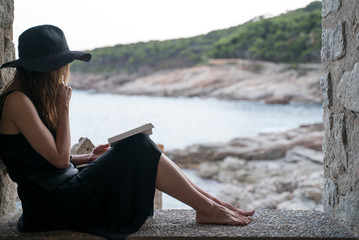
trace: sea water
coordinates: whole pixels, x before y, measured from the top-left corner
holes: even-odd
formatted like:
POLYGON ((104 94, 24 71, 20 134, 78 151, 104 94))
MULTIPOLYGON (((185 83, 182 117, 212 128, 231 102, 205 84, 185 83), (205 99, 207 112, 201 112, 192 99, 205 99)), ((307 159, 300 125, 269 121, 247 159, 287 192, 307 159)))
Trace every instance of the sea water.
MULTIPOLYGON (((70 105, 70 122, 72 138, 72 144, 76 143, 80 137, 88 137, 95 145, 106 143, 109 137, 146 123, 151 123, 155 126, 151 138, 157 143, 163 144, 166 150, 180 149, 192 144, 201 143, 211 143, 228 141, 237 137, 255 136, 259 133, 280 132, 306 124, 322 122, 322 107, 318 104, 304 104, 270 105, 260 102, 237 101, 197 98, 181 98, 115 95, 111 94, 97 94, 86 91, 78 91, 74 90, 70 105)), ((222 185, 214 181, 199 179, 192 170, 185 170, 191 179, 206 190, 214 194, 222 185)), ((188 208, 186 206, 165 195, 163 199, 163 208, 188 208)))
POLYGON ((280 132, 306 124, 322 122, 322 107, 317 104, 304 104, 270 105, 260 102, 236 101, 196 98, 180 98, 137 96, 128 96, 108 94, 94 94, 83 91, 74 91, 70 105, 70 119, 72 138, 72 144, 76 143, 80 137, 89 137, 95 145, 107 142, 107 138, 122 132, 146 123, 151 123, 155 126, 151 138, 157 143, 163 144, 167 150, 178 149, 196 143, 210 143, 227 141, 237 137, 255 136, 259 133, 280 132))

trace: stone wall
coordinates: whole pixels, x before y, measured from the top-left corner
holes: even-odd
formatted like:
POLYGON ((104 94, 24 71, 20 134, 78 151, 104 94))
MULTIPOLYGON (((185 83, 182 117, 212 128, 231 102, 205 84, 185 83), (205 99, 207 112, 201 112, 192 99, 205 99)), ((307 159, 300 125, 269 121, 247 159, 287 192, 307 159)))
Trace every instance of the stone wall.
MULTIPOLYGON (((0 0, 0 64, 14 59, 15 55, 12 33, 12 27, 14 19, 14 0, 0 0)), ((14 183, 10 180, 5 168, 4 164, 0 161, 0 216, 9 213, 15 209, 16 191, 16 187, 14 183)), ((4 69, 0 71, 0 92, 6 83, 10 81, 12 77, 13 71, 12 69, 4 69)))
MULTIPOLYGON (((324 97, 323 105, 324 113, 325 137, 323 145, 324 157, 325 189, 323 199, 324 210, 333 217, 342 222, 359 237, 359 0, 323 0, 322 18, 323 16, 322 50, 323 74, 321 80, 321 85, 324 97)), ((0 0, 0 59, 1 63, 14 59, 14 46, 12 42, 12 25, 14 18, 14 0, 0 0)), ((15 186, 9 179, 4 166, 0 160, 0 216, 15 209, 15 186)), ((11 78, 13 72, 9 69, 0 70, 0 91, 11 78)))
POLYGON ((359 1, 355 0, 323 0, 322 19, 322 48, 321 55, 323 66, 323 74, 321 78, 321 83, 324 99, 323 103, 325 136, 323 145, 324 159, 325 188, 323 198, 324 211, 341 222, 359 236, 359 1))

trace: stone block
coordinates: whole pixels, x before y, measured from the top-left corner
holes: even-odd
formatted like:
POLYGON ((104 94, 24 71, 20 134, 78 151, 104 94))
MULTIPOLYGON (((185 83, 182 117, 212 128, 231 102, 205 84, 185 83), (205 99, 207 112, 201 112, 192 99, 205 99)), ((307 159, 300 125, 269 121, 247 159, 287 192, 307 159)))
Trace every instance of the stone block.
POLYGON ((328 109, 324 109, 323 113, 323 117, 324 135, 322 148, 324 156, 323 162, 324 166, 325 167, 329 167, 328 163, 328 159, 330 159, 331 150, 330 145, 331 134, 331 130, 333 126, 333 117, 331 113, 330 113, 328 109))
POLYGON ((11 36, 7 35, 4 35, 4 62, 6 62, 11 61, 15 59, 14 42, 13 44, 11 36))
POLYGON ((356 31, 354 36, 355 38, 355 45, 358 50, 359 48, 359 31, 356 31))
POLYGON ((358 213, 359 205, 359 193, 355 193, 351 191, 349 191, 344 195, 340 195, 337 207, 335 209, 335 216, 339 221, 340 222, 346 223, 347 227, 355 232, 359 232, 359 226, 356 225, 359 221, 359 211, 358 213))
POLYGON ((347 109, 355 112, 359 112, 359 62, 356 62, 352 71, 345 71, 340 80, 338 86, 337 90, 336 95, 342 105, 347 109))
POLYGON ((327 177, 325 179, 324 192, 323 190, 322 201, 324 211, 332 217, 334 217, 334 209, 337 203, 336 196, 338 195, 337 191, 337 187, 333 180, 331 178, 327 177))
POLYGON ((355 46, 358 50, 359 48, 359 10, 357 7, 356 13, 355 20, 354 20, 353 33, 355 44, 355 46))
MULTIPOLYGON (((346 168, 347 166, 347 162, 346 141, 346 137, 345 118, 345 114, 343 113, 336 113, 334 114, 333 115, 333 125, 334 143, 332 146, 336 162, 333 164, 341 166, 339 167, 341 168, 346 168)), ((342 170, 337 173, 342 174, 342 170)))
POLYGON ((71 149, 71 154, 75 155, 78 154, 86 154, 91 153, 91 152, 94 148, 95 147, 91 140, 87 138, 83 137, 81 137, 78 142, 79 143, 74 144, 71 149))
POLYGON ((322 17, 326 17, 332 12, 336 12, 340 9, 341 5, 341 0, 322 0, 322 17))
MULTIPOLYGON (((296 240, 300 239, 305 240, 355 240, 355 238, 347 229, 331 218, 325 213, 321 211, 309 210, 305 211, 283 210, 257 210, 250 224, 246 226, 236 226, 205 224, 199 224, 195 222, 195 212, 192 210, 157 210, 152 218, 148 219, 138 232, 130 235, 125 239, 130 240, 156 240, 160 239, 183 240, 187 239, 192 240, 198 239, 209 240, 253 240, 258 239, 285 240, 296 240)), ((18 239, 39 240, 81 239, 102 240, 104 238, 93 235, 68 231, 36 232, 34 233, 21 233, 16 230, 16 220, 11 219, 4 219, 3 224, 5 226, 0 226, 0 239, 10 239, 14 240, 18 239)))
POLYGON ((321 56, 322 62, 326 62, 335 61, 340 59, 344 57, 346 53, 345 40, 345 23, 343 22, 338 24, 337 25, 337 26, 333 28, 327 28, 322 30, 322 43, 321 56))
POLYGON ((16 209, 16 198, 17 200, 16 184, 10 180, 9 176, 7 173, 6 168, 0 158, 0 217, 6 215, 7 215, 16 209))
POLYGON ((11 29, 14 19, 14 1, 12 0, 0 0, 0 26, 5 29, 11 29))
POLYGON ((359 191, 359 177, 358 179, 359 173, 359 120, 357 117, 353 122, 353 129, 350 135, 350 141, 348 146, 350 150, 349 151, 349 170, 351 181, 350 188, 356 191, 359 191))
POLYGON ((329 107, 331 106, 332 96, 332 90, 330 74, 329 71, 321 76, 320 82, 320 86, 322 91, 323 97, 323 107, 329 107))
POLYGON ((162 209, 162 192, 156 189, 155 191, 154 202, 154 209, 157 210, 162 209))

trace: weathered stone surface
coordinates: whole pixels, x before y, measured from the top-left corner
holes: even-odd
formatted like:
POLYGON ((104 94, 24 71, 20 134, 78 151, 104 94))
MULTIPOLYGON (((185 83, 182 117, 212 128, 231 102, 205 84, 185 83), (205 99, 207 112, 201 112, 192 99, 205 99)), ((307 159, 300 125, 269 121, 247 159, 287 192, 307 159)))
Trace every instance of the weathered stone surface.
POLYGON ((71 154, 86 154, 91 153, 91 152, 94 148, 95 147, 93 143, 92 143, 90 139, 83 137, 81 137, 78 142, 79 143, 74 144, 71 149, 71 154))
MULTIPOLYGON (((12 41, 12 25, 14 18, 14 4, 13 0, 0 0, 0 60, 0 64, 9 59, 14 57, 14 49, 12 41)), ((10 179, 5 166, 0 158, 0 217, 5 214, 7 214, 16 209, 15 201, 17 197, 16 186, 10 179)), ((0 94, 2 88, 12 77, 12 70, 6 70, 2 69, 0 72, 0 94)))
MULTIPOLYGON (((139 231, 127 237, 127 240, 154 240, 163 239, 180 240, 189 239, 193 240, 197 239, 214 240, 220 239, 225 240, 235 239, 240 240, 270 239, 275 240, 293 240, 297 239, 306 240, 348 240, 355 239, 351 233, 326 214, 320 211, 315 211, 263 210, 257 210, 250 224, 246 226, 236 226, 204 224, 199 224, 195 222, 195 212, 192 210, 157 210, 151 219, 147 220, 139 231)), ((10 239, 14 240, 18 239, 57 240, 66 239, 70 240, 75 239, 80 239, 99 240, 104 238, 88 234, 65 231, 59 231, 32 233, 19 233, 16 227, 16 217, 9 219, 3 219, 3 223, 0 227, 0 239, 10 239)))
MULTIPOLYGON (((298 209, 308 209, 322 210, 321 198, 324 185, 323 180, 322 165, 305 160, 297 163, 286 163, 285 160, 278 160, 274 161, 250 161, 245 170, 247 174, 240 178, 236 174, 239 170, 227 171, 226 174, 227 178, 225 182, 237 184, 221 189, 219 198, 224 200, 236 206, 247 209, 262 209, 266 208, 273 209, 285 209, 289 210, 298 209)), ((219 174, 213 178, 218 179, 219 174)))
POLYGON ((337 187, 333 180, 331 178, 327 177, 325 178, 325 182, 324 189, 322 198, 323 208, 326 213, 327 213, 332 217, 334 217, 334 209, 336 204, 337 204, 336 200, 337 192, 337 187))
POLYGON ((347 160, 346 144, 345 119, 345 114, 343 113, 335 113, 337 114, 333 114, 333 134, 334 134, 333 138, 334 142, 330 144, 332 144, 332 150, 334 154, 334 158, 331 163, 331 168, 333 176, 333 177, 338 179, 345 171, 347 160))
POLYGON ((12 0, 0 0, 0 27, 7 29, 13 28, 12 27, 12 26, 14 19, 14 1, 12 0))
POLYGON ((154 209, 157 210, 162 209, 162 192, 156 189, 155 191, 154 202, 154 209))
POLYGON ((323 156, 322 152, 311 149, 301 146, 297 146, 292 149, 288 151, 286 156, 286 160, 290 162, 297 162, 305 160, 314 162, 315 163, 322 164, 323 162, 323 156))
MULTIPOLYGON (((228 187, 221 189, 219 193, 219 198, 231 203, 242 208, 249 208, 292 209, 311 209, 322 210, 321 197, 324 184, 323 171, 323 156, 322 152, 315 149, 311 149, 306 146, 294 144, 302 141, 296 141, 301 137, 298 129, 287 132, 281 135, 261 135, 261 137, 269 137, 271 143, 278 143, 284 146, 285 144, 279 138, 290 139, 286 146, 286 154, 278 159, 270 159, 256 160, 250 158, 246 160, 235 157, 230 155, 221 160, 205 161, 199 164, 197 174, 203 177, 216 179, 220 182, 226 183, 228 187)), ((245 151, 248 146, 237 139, 232 147, 232 154, 235 147, 245 151)), ((266 141, 261 141, 260 148, 266 148, 266 141)), ((246 143, 252 143, 257 141, 246 138, 246 143)), ((314 136, 316 127, 312 127, 312 132, 310 135, 314 136)), ((250 152, 256 151, 253 147, 250 152)), ((221 149, 226 148, 222 144, 221 149)), ((213 152, 219 149, 212 149, 213 152)), ((310 139, 309 136, 304 139, 310 139)))
POLYGON ((14 44, 11 39, 12 39, 11 36, 7 36, 5 35, 4 39, 4 43, 5 51, 3 61, 6 62, 14 60, 15 58, 14 44))
POLYGON ((322 62, 336 61, 337 60, 345 56, 346 51, 345 44, 345 25, 343 21, 342 23, 340 23, 336 26, 332 28, 327 28, 322 30, 322 43, 321 56, 322 62))
POLYGON ((183 69, 179 69, 157 72, 143 77, 135 76, 128 76, 128 74, 122 73, 110 76, 74 73, 71 76, 71 84, 73 88, 88 89, 93 89, 99 92, 105 92, 122 94, 127 95, 140 95, 161 96, 206 97, 237 100, 247 100, 254 101, 263 100, 270 103, 284 104, 290 102, 312 102, 321 103, 322 99, 319 83, 321 64, 299 64, 296 70, 292 69, 289 64, 277 63, 239 59, 214 59, 205 64, 183 69), (262 71, 254 71, 253 68, 258 68, 258 65, 262 71))
POLYGON ((357 7, 356 12, 354 27, 353 32, 355 43, 356 50, 357 49, 359 49, 359 10, 357 7))
POLYGON ((11 180, 8 175, 5 167, 3 163, 0 158, 0 217, 2 216, 10 213, 16 209, 16 199, 17 197, 16 186, 11 180))
POLYGON ((323 28, 322 37, 322 58, 325 74, 330 72, 328 84, 326 87, 326 75, 322 80, 322 87, 324 95, 328 89, 328 101, 324 103, 325 107, 328 102, 328 107, 324 108, 324 120, 325 136, 323 144, 324 158, 325 188, 323 194, 323 205, 325 212, 339 220, 349 228, 359 237, 359 200, 359 131, 358 126, 359 122, 358 118, 359 114, 359 70, 357 50, 359 49, 359 3, 355 0, 335 1, 337 0, 322 0, 323 8, 322 15, 323 13, 322 24, 323 28), (352 66, 354 66, 352 70, 348 70, 352 66), (333 90, 330 96, 330 88, 333 90))
POLYGON ((218 175, 220 168, 219 163, 215 162, 204 162, 200 164, 197 169, 197 175, 204 178, 213 178, 213 177, 218 175))
POLYGON ((206 161, 217 161, 222 160, 228 156, 236 157, 240 159, 251 160, 276 159, 284 157, 289 150, 296 146, 301 146, 318 151, 322 151, 322 143, 323 139, 322 124, 313 124, 315 125, 304 126, 281 133, 271 133, 261 134, 256 137, 246 138, 237 138, 228 143, 208 144, 196 144, 181 150, 173 150, 166 153, 178 164, 186 167, 206 161))
POLYGON ((139 232, 130 236, 129 239, 137 239, 134 237, 143 237, 143 239, 156 239, 155 237, 149 238, 147 236, 157 236, 157 240, 161 236, 165 239, 221 239, 315 239, 317 238, 322 239, 344 239, 353 237, 343 227, 335 223, 322 212, 318 211, 305 211, 265 210, 258 210, 252 219, 252 223, 244 227, 212 225, 208 225, 198 224, 194 222, 194 211, 188 210, 169 210, 167 211, 160 211, 156 212, 154 218, 150 220, 143 226, 139 232))
POLYGON ((342 76, 338 85, 337 97, 341 103, 342 104, 343 104, 345 108, 352 111, 359 112, 359 62, 355 63, 354 68, 352 71, 346 71, 342 76))
POLYGON ((338 204, 335 209, 335 213, 336 219, 337 219, 344 223, 349 221, 350 225, 351 230, 352 229, 356 229, 358 230, 357 224, 359 221, 359 215, 358 211, 359 207, 359 193, 355 193, 351 191, 349 191, 344 195, 339 195, 338 200, 338 204))
POLYGON ((340 9, 341 5, 341 0, 322 0, 322 17, 325 17, 332 12, 336 12, 340 9))
POLYGON ((323 96, 323 107, 330 107, 331 105, 332 93, 331 82, 330 73, 328 72, 321 76, 320 83, 321 88, 323 96))
POLYGON ((359 119, 358 117, 354 120, 353 125, 353 129, 350 135, 349 150, 350 148, 349 157, 349 167, 348 171, 350 175, 351 180, 350 189, 354 190, 358 190, 359 188, 359 178, 356 176, 359 176, 359 140, 358 142, 359 136, 359 119))

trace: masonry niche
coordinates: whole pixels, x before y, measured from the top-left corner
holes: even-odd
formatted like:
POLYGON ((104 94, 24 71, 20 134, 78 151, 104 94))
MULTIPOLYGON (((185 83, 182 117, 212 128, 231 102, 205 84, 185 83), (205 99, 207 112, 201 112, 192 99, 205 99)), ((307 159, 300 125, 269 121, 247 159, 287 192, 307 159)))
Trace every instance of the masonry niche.
MULTIPOLYGON (((325 136, 323 145, 325 186, 323 198, 324 211, 349 228, 359 237, 359 0, 323 0, 322 19, 322 46, 321 57, 323 65, 323 73, 320 82, 324 97, 323 104, 323 110, 324 132, 325 136)), ((0 59, 1 63, 15 59, 12 31, 14 16, 14 0, 0 0, 0 59)), ((16 194, 16 186, 10 180, 4 166, 0 159, 0 216, 15 210, 16 194)), ((8 68, 0 71, 0 93, 5 84, 9 82, 13 75, 13 70, 8 68)))
POLYGON ((323 145, 325 186, 323 197, 323 201, 324 211, 342 223, 351 230, 359 237, 359 1, 355 0, 322 0, 322 46, 321 57, 323 65, 323 73, 320 82, 324 98, 323 104, 324 116, 323 114, 325 136, 323 145))
MULTIPOLYGON (((14 7, 14 0, 0 0, 0 58, 1 64, 8 61, 13 60, 15 57, 14 51, 13 36, 14 7)), ((15 210, 16 197, 17 197, 15 184, 11 181, 6 171, 6 169, 2 161, 0 159, 0 217, 11 212, 15 210)), ((0 71, 0 92, 1 92, 5 84, 9 82, 13 75, 13 69, 4 69, 0 71)))

